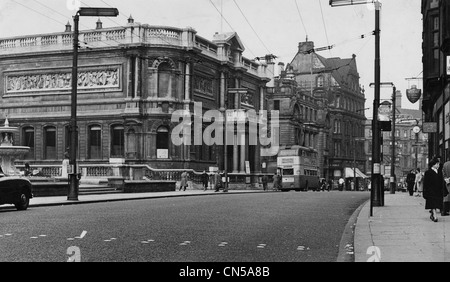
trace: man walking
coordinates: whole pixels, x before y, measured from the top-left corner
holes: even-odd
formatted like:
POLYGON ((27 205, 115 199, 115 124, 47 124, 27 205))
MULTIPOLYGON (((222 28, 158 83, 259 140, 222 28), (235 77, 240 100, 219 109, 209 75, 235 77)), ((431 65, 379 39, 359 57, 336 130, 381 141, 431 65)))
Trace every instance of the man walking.
POLYGON ((205 170, 202 175, 202 181, 204 189, 204 191, 206 191, 208 187, 209 176, 208 175, 205 170))
POLYGON ((267 189, 269 179, 267 175, 267 174, 263 175, 262 178, 263 190, 266 191, 267 189))
POLYGON ((414 191, 415 181, 416 176, 413 169, 407 174, 406 181, 407 185, 407 189, 409 193, 410 196, 413 196, 414 191))

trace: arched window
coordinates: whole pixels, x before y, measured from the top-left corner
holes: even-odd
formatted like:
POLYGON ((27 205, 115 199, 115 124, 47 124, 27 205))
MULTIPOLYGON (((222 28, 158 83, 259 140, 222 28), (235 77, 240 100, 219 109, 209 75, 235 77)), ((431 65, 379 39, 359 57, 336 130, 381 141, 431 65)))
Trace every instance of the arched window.
POLYGON ((115 125, 111 127, 111 153, 110 151, 111 157, 124 157, 124 127, 121 125, 115 125))
POLYGON ((53 160, 57 158, 56 152, 56 143, 57 145, 56 138, 56 128, 52 126, 49 126, 44 128, 44 159, 49 160, 53 160))
POLYGON ((156 140, 157 158, 167 159, 169 157, 168 153, 169 149, 169 129, 165 126, 160 126, 157 130, 156 140))
POLYGON ((31 147, 28 153, 23 157, 26 159, 34 159, 35 157, 35 133, 34 128, 30 127, 24 127, 22 130, 22 142, 23 146, 31 147))
POLYGON ((101 133, 102 133, 101 126, 97 125, 92 125, 89 127, 88 134, 88 158, 91 159, 100 159, 102 158, 101 149, 101 140, 102 142, 101 133))
POLYGON ((164 62, 159 65, 158 70, 158 97, 169 97, 171 96, 172 86, 171 88, 172 80, 172 74, 171 67, 168 63, 164 62))

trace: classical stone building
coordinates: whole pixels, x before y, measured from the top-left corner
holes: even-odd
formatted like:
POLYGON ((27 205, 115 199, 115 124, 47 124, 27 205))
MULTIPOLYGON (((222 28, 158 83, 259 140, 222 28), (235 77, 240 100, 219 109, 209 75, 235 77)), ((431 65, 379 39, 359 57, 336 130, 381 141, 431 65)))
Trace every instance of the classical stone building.
POLYGON ((356 65, 356 55, 349 59, 333 58, 326 58, 316 53, 314 49, 314 43, 309 41, 299 43, 298 52, 289 64, 280 66, 282 70, 279 78, 275 80, 275 87, 272 91, 271 107, 275 109, 280 108, 281 145, 303 145, 317 149, 319 154, 319 176, 336 180, 345 176, 345 168, 352 168, 355 163, 358 170, 363 171, 365 162, 364 147, 364 130, 365 124, 364 107, 365 101, 364 92, 359 83, 359 76, 356 65), (361 141, 355 141, 360 137, 361 141))
MULTIPOLYGON (((171 140, 171 132, 179 122, 171 120, 174 111, 186 109, 193 115, 194 102, 202 103, 202 114, 208 110, 243 109, 253 109, 257 112, 265 107, 266 84, 271 78, 274 64, 243 58, 244 47, 237 33, 215 34, 210 41, 198 35, 193 28, 160 27, 137 23, 131 18, 126 26, 105 28, 98 24, 97 29, 81 31, 78 64, 77 120, 79 139, 77 159, 84 176, 111 174, 111 165, 131 165, 144 164, 153 169, 191 169, 199 171, 213 167, 225 169, 224 147, 217 145, 194 144, 175 146, 171 140)), ((15 137, 18 144, 31 147, 30 151, 23 161, 35 166, 50 169, 47 174, 54 175, 69 148, 69 122, 71 114, 71 73, 73 53, 73 33, 69 24, 64 32, 0 39, 0 107, 2 120, 8 117, 11 124, 20 128, 20 135, 15 137)), ((245 146, 228 146, 228 171, 243 173, 247 161, 252 173, 261 171, 260 145, 250 146, 246 142, 245 146)), ((200 128, 204 130, 209 123, 205 122, 200 128)))

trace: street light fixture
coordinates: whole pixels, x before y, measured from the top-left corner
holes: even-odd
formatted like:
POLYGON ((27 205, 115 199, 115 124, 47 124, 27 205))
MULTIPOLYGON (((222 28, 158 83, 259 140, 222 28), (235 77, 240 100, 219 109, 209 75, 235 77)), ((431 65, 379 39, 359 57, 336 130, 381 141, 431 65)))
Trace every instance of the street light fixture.
POLYGON ((71 116, 69 129, 70 137, 70 142, 69 163, 71 170, 69 177, 69 183, 68 200, 78 200, 79 176, 76 160, 78 139, 77 124, 77 107, 78 65, 79 32, 79 16, 111 17, 115 17, 119 15, 119 12, 117 8, 93 8, 81 7, 74 16, 74 27, 73 50, 72 82, 71 101, 71 116))

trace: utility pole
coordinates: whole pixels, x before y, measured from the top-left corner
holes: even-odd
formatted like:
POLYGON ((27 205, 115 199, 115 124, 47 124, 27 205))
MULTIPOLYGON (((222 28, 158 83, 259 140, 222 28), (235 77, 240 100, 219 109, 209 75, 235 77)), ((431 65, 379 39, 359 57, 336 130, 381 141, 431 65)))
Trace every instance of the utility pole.
POLYGON ((394 85, 393 89, 392 100, 392 144, 391 149, 392 147, 391 162, 391 170, 390 175, 391 173, 390 182, 390 194, 395 194, 396 184, 395 167, 396 157, 395 159, 396 145, 396 138, 395 133, 396 129, 395 125, 396 119, 395 117, 396 113, 396 88, 394 85))

